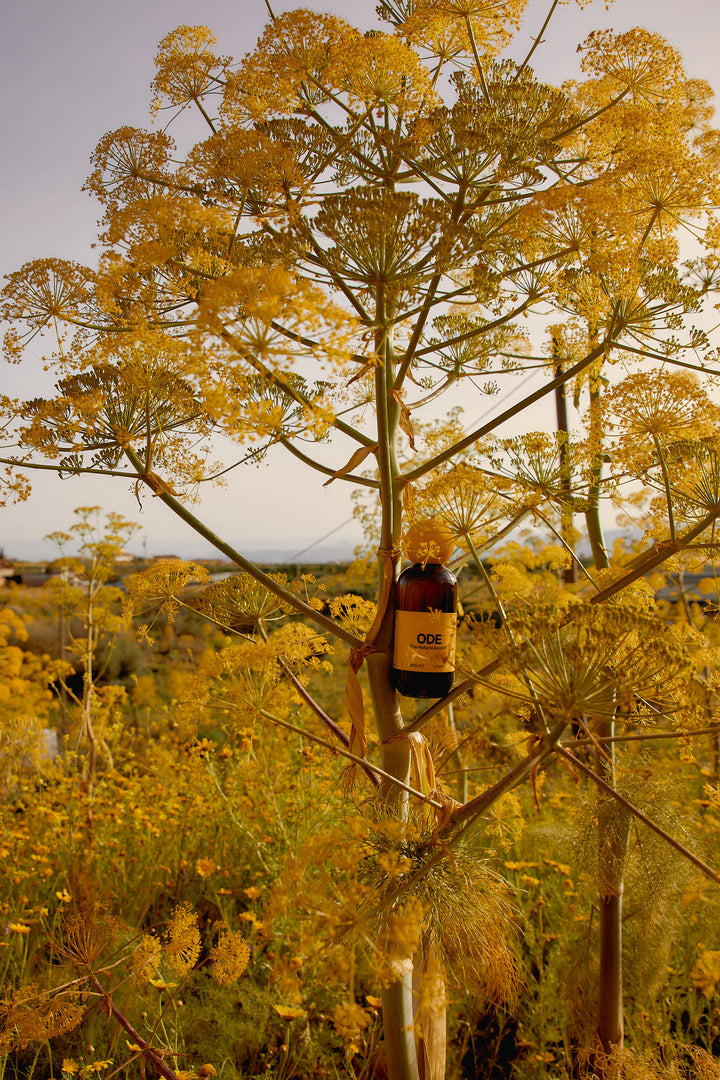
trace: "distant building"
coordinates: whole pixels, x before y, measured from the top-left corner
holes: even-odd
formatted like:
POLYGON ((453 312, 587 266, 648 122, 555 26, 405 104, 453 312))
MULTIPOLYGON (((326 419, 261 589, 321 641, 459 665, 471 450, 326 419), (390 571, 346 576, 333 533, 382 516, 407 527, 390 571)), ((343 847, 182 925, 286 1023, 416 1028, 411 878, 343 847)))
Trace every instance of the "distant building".
POLYGON ((121 552, 114 557, 114 562, 117 564, 128 564, 133 563, 137 561, 137 557, 127 552, 121 552))
POLYGON ((19 584, 21 581, 21 575, 16 569, 13 563, 4 558, 0 558, 0 587, 7 585, 11 582, 19 584))

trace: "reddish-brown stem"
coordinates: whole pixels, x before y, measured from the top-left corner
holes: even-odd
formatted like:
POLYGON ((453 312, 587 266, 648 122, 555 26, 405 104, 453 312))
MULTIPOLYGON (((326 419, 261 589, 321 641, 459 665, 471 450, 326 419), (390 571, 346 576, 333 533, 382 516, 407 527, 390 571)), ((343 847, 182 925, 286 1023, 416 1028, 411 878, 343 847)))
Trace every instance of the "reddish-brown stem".
POLYGON ((92 973, 89 981, 102 997, 104 1005, 108 1011, 133 1040, 141 1049, 145 1057, 153 1064, 160 1074, 168 1080, 178 1080, 176 1072, 163 1061, 161 1054, 157 1051, 141 1036, 122 1012, 114 1003, 110 995, 92 973))

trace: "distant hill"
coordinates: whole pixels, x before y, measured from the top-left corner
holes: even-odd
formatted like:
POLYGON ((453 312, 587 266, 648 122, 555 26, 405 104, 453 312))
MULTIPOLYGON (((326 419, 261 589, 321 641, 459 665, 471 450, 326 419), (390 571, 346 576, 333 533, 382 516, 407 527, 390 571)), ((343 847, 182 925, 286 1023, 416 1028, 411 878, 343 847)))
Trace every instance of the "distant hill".
MULTIPOLYGON (((282 546, 276 541, 250 547, 246 547, 237 542, 238 550, 251 561, 264 564, 289 563, 300 560, 305 564, 317 563, 350 562, 354 557, 355 543, 339 540, 335 543, 315 544, 301 538, 282 546)), ((159 544, 148 544, 146 550, 138 545, 128 544, 129 551, 138 557, 151 559, 168 552, 177 557, 188 560, 204 560, 218 557, 218 552, 209 544, 195 538, 190 533, 186 539, 176 536, 159 544)), ((39 562, 50 561, 58 557, 58 549, 42 541, 29 541, 18 540, 4 547, 5 558, 11 563, 18 561, 29 562, 39 562)))

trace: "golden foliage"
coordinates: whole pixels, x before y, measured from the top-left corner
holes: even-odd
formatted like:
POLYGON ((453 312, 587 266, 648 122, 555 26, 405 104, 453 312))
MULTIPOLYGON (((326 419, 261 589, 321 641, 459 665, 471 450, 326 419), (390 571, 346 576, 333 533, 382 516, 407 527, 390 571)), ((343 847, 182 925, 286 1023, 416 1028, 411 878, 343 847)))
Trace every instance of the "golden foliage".
POLYGON ((153 108, 182 106, 191 101, 196 101, 216 86, 219 77, 228 63, 228 58, 218 56, 212 50, 216 42, 213 34, 207 27, 183 25, 171 32, 161 42, 155 63, 157 70, 153 85, 156 96, 153 108))
POLYGON ((169 158, 174 149, 173 139, 164 132, 147 132, 126 126, 105 135, 94 150, 91 160, 93 171, 86 183, 87 188, 112 212, 136 198, 146 198, 166 187, 171 181, 169 158))
POLYGON ((21 989, 11 990, 0 1002, 0 1051, 7 1054, 16 1049, 21 1049, 31 1043, 54 1038, 72 1030, 80 1023, 85 1011, 82 994, 77 991, 63 991, 53 994, 41 990, 30 984, 21 989))
POLYGON ((200 954, 201 942, 196 913, 187 902, 177 906, 173 911, 163 938, 163 960, 177 977, 184 977, 195 966, 200 954))
POLYGON ((581 64, 583 70, 605 80, 612 95, 629 93, 633 99, 645 100, 654 103, 675 92, 685 79, 680 54, 658 35, 642 28, 636 28, 617 35, 613 30, 595 31, 585 40, 581 64))
POLYGON ((197 586, 205 583, 210 579, 206 567, 196 563, 173 559, 158 559, 151 566, 137 574, 131 576, 128 582, 129 597, 124 608, 124 614, 127 619, 152 616, 151 623, 161 614, 165 615, 171 623, 183 605, 187 602, 182 597, 190 589, 191 593, 197 593, 197 586))
POLYGON ((700 384, 696 375, 689 372, 655 370, 644 372, 634 372, 610 388, 604 396, 604 406, 608 413, 613 428, 620 431, 623 440, 637 445, 638 437, 661 438, 665 442, 684 437, 692 432, 706 434, 717 420, 717 406, 710 399, 707 389, 700 384))
MULTIPOLYGON (((411 40, 420 42, 437 41, 441 34, 451 32, 457 37, 458 46, 467 54, 474 48, 483 57, 498 55, 509 42, 518 28, 527 0, 513 0, 509 4, 496 0, 421 0, 412 7, 412 11, 400 24, 401 32, 411 40)), ((386 4, 383 8, 386 18, 391 10, 391 4, 386 4)))
POLYGON ((717 985, 720 981, 720 951, 714 950, 704 950, 698 958, 690 971, 690 978, 694 986, 708 999, 714 997, 717 985))
POLYGON ((250 956, 250 947, 240 932, 223 929, 220 933, 218 944, 212 954, 213 970, 214 976, 219 983, 224 985, 236 981, 244 972, 250 956))
POLYGON ((524 604, 507 619, 512 643, 495 641, 507 661, 512 653, 511 672, 500 689, 536 706, 552 724, 560 719, 613 717, 617 710, 646 722, 661 718, 677 723, 694 723, 699 715, 694 676, 696 665, 702 664, 703 644, 701 636, 688 628, 668 630, 663 619, 643 605, 628 598, 621 602, 611 601, 600 607, 581 601, 567 601, 564 610, 556 604, 524 604))
POLYGON ((59 944, 62 954, 72 963, 84 971, 91 971, 97 968, 103 959, 107 959, 109 953, 116 944, 119 935, 124 928, 120 919, 110 914, 101 906, 96 911, 80 912, 71 912, 65 916, 61 939, 59 944))
MULTIPOLYGON (((232 575, 212 583, 200 593, 194 602, 197 609, 220 624, 232 627, 244 626, 248 624, 255 627, 260 621, 275 620, 288 614, 291 609, 287 602, 246 573, 232 575)), ((281 588, 286 590, 289 586, 287 576, 283 574, 271 573, 270 578, 281 588)))
POLYGON ((328 72, 353 39, 360 36, 349 24, 329 14, 320 14, 303 8, 276 17, 268 26, 260 40, 256 51, 245 59, 237 72, 230 75, 222 109, 222 117, 228 124, 244 126, 247 120, 257 120, 273 113, 291 113, 301 106, 304 95, 309 102, 322 101, 325 96, 323 86, 328 72))
POLYGON ((372 625, 376 614, 376 604, 352 593, 348 593, 337 597, 332 598, 329 602, 330 613, 336 618, 345 629, 349 630, 360 638, 364 638, 372 625))
POLYGON ((436 102, 437 98, 431 87, 429 72, 421 63, 413 50, 393 36, 386 34, 376 34, 369 36, 353 36, 338 56, 328 74, 331 82, 347 94, 351 105, 362 105, 365 109, 380 105, 408 117, 436 102))

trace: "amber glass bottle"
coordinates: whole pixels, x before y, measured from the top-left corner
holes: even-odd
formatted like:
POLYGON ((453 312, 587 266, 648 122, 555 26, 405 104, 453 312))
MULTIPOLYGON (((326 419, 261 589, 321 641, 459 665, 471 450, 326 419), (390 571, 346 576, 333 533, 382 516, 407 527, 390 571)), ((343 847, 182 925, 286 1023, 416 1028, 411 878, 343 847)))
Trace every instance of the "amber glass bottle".
MULTIPOLYGON (((396 612, 393 660, 393 683, 402 695, 420 698, 440 698, 449 692, 453 685, 457 612, 457 578, 439 561, 448 546, 436 545, 435 554, 428 555, 428 546, 423 540, 421 562, 417 546, 411 535, 404 545, 409 557, 417 560, 401 574, 396 587, 396 612)), ((429 536, 425 522, 423 538, 429 536)))

